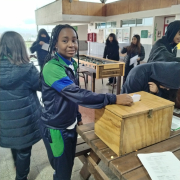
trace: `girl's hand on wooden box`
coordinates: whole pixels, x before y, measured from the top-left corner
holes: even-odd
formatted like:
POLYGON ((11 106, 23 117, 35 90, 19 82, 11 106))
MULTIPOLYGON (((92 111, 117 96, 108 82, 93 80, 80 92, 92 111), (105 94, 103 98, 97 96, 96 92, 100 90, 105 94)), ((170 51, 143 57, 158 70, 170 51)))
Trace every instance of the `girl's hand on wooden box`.
POLYGON ((120 94, 122 95, 117 95, 116 98, 116 104, 124 105, 131 106, 133 104, 133 100, 132 97, 126 94, 120 94))
POLYGON ((81 120, 79 123, 78 121, 78 126, 83 125, 83 122, 81 120))

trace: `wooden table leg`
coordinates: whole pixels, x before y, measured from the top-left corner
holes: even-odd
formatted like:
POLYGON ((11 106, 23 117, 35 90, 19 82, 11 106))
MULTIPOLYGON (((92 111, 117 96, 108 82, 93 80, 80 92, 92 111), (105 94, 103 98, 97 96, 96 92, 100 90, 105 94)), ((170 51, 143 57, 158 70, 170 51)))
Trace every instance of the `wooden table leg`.
POLYGON ((88 154, 87 156, 87 154, 77 157, 80 159, 83 164, 83 166, 80 172, 81 175, 84 180, 88 180, 90 176, 90 175, 95 173, 96 174, 93 170, 95 165, 96 167, 98 163, 99 165, 100 159, 94 152, 95 151, 91 151, 89 156, 88 154))
POLYGON ((100 161, 100 158, 94 153, 95 152, 91 150, 90 154, 88 156, 87 154, 82 156, 79 156, 79 158, 84 165, 83 166, 80 172, 81 175, 84 180, 88 180, 91 174, 93 175, 95 180, 110 180, 106 175, 100 168, 98 165, 100 161))
POLYGON ((88 170, 88 163, 87 159, 88 155, 83 155, 78 157, 81 161, 83 164, 83 166, 81 170, 80 169, 80 174, 81 176, 84 180, 88 180, 91 174, 88 170))
POLYGON ((117 79, 117 94, 116 92, 117 95, 120 94, 121 88, 121 76, 118 76, 117 79))
POLYGON ((91 77, 91 91, 94 92, 95 92, 95 74, 93 72, 93 75, 91 77))
POLYGON ((88 75, 86 73, 86 83, 88 83, 88 75))

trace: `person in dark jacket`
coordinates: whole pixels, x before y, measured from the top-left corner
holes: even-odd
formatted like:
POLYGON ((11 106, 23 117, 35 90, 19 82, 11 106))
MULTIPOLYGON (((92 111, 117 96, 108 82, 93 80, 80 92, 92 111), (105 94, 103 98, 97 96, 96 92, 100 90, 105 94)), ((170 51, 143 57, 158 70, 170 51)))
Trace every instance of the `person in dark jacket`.
POLYGON ((32 146, 36 143, 41 139, 39 127, 39 121, 41 114, 41 106, 37 96, 36 91, 40 90, 39 81, 39 73, 36 68, 33 64, 29 63, 29 59, 27 54, 25 45, 22 37, 18 33, 11 31, 9 31, 4 33, 1 37, 0 42, 0 146, 6 148, 11 148, 16 168, 16 180, 27 180, 27 176, 30 170, 30 159, 32 146))
POLYGON ((137 65, 139 65, 141 60, 142 61, 143 61, 145 57, 145 51, 143 46, 141 45, 140 40, 140 36, 138 35, 134 35, 132 39, 131 45, 127 47, 124 47, 121 51, 122 54, 128 53, 127 54, 125 57, 125 69, 124 82, 125 82, 128 75, 131 70, 134 66, 134 64, 130 65, 130 59, 138 55, 137 61, 137 65))
POLYGON ((68 25, 57 25, 52 32, 50 43, 49 53, 46 60, 47 62, 44 66, 42 72, 42 98, 44 103, 44 107, 42 112, 41 121, 41 131, 44 143, 46 147, 49 160, 51 165, 55 171, 54 176, 54 180, 70 180, 71 176, 72 169, 74 161, 77 138, 76 125, 82 124, 80 113, 78 113, 78 105, 90 108, 98 109, 103 107, 109 104, 115 104, 132 105, 132 98, 128 95, 119 95, 117 96, 113 94, 97 94, 92 92, 85 89, 81 89, 78 85, 77 70, 78 65, 72 58, 77 51, 77 56, 79 60, 78 41, 78 37, 77 33, 73 27, 68 25), (52 59, 51 55, 54 49, 56 49, 55 55, 52 59))
POLYGON ((168 25, 167 30, 164 36, 156 42, 153 46, 148 59, 148 63, 151 62, 163 61, 164 62, 171 62, 173 61, 180 62, 180 57, 176 57, 177 53, 177 48, 176 46, 179 42, 180 44, 180 21, 174 21, 168 25))
POLYGON ((44 64, 45 57, 46 57, 48 53, 49 52, 43 49, 42 48, 42 47, 44 43, 49 44, 50 37, 49 36, 46 30, 44 29, 40 29, 38 33, 37 39, 36 40, 32 45, 30 49, 31 53, 37 52, 37 57, 40 68, 42 71, 42 68, 44 64))
MULTIPOLYGON (((103 58, 111 59, 112 60, 119 61, 119 47, 117 39, 115 34, 113 33, 111 33, 106 40, 106 45, 104 51, 103 58)), ((107 84, 108 85, 112 85, 114 79, 115 78, 111 77, 110 76, 109 81, 107 84)), ((116 82, 116 77, 115 79, 115 84, 116 82)))
POLYGON ((175 101, 177 91, 180 86, 180 63, 176 62, 167 62, 165 63, 161 62, 158 62, 154 63, 148 63, 140 65, 136 67, 131 70, 124 85, 123 85, 121 93, 132 93, 140 91, 144 91, 153 93, 159 96, 172 101, 175 101))

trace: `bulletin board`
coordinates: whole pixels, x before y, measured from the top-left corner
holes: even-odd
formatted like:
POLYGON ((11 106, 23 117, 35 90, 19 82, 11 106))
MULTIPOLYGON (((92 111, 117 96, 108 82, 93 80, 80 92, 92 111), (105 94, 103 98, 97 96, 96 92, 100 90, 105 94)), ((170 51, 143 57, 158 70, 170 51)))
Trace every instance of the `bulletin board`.
POLYGON ((130 28, 107 28, 106 30, 105 28, 104 38, 104 42, 105 42, 110 33, 114 33, 116 36, 119 43, 125 42, 128 43, 130 42, 130 28))
POLYGON ((141 38, 148 38, 148 30, 141 30, 141 38))

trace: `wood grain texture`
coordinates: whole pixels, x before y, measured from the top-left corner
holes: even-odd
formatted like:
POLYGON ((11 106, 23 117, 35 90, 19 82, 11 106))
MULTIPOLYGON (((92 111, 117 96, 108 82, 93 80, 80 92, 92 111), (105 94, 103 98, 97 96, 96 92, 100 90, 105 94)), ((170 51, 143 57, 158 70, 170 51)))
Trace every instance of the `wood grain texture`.
POLYGON ((170 133, 170 137, 172 137, 176 136, 180 134, 180 130, 176 131, 171 131, 170 133))
POLYGON ((66 0, 62 0, 62 8, 63 14, 78 15, 95 16, 105 16, 106 12, 106 6, 104 4, 100 3, 83 2, 78 0, 76 0, 71 3, 70 2, 66 0))
POLYGON ((121 120, 122 121, 119 117, 107 110, 103 108, 104 109, 101 109, 95 110, 95 134, 109 147, 116 153, 119 154, 120 140, 121 120))
POLYGON ((71 3, 70 2, 66 0, 62 0, 62 14, 71 14, 71 3))
POLYGON ((93 132, 95 131, 89 131, 87 132, 82 134, 81 136, 87 144, 91 147, 92 147, 91 142, 92 141, 98 139, 98 136, 93 132))
POLYGON ((129 107, 125 106, 113 105, 106 106, 105 109, 99 109, 95 110, 95 134, 110 148, 119 156, 142 148, 151 145, 169 138, 170 134, 171 125, 173 112, 174 106, 173 108, 174 103, 148 93, 144 92, 139 92, 136 94, 141 94, 141 101, 137 102, 133 106, 129 107), (149 110, 153 110, 152 117, 148 117, 149 110), (126 109, 126 115, 124 112, 126 109))
MULTIPOLYGON (((140 168, 134 170, 129 172, 129 173, 124 174, 123 176, 125 180, 144 180, 142 179, 147 180, 151 180, 151 179, 148 173, 144 167, 140 167, 140 168)), ((175 152, 174 151, 174 155, 179 159, 180 159, 180 150, 179 150, 175 152)))
POLYGON ((180 135, 175 137, 174 137, 156 144, 150 146, 142 149, 136 152, 131 153, 123 157, 121 157, 117 159, 110 162, 110 169, 114 171, 113 172, 117 171, 117 174, 121 174, 121 175, 131 171, 138 168, 142 166, 142 164, 137 156, 138 153, 147 153, 160 152, 169 151, 173 152, 179 150, 180 148, 180 135))
POLYGON ((102 65, 97 65, 96 68, 97 69, 96 73, 96 77, 97 79, 102 78, 115 77, 120 76, 124 76, 124 72, 125 66, 124 64, 106 64, 102 65))
POLYGON ((180 4, 180 0, 178 0, 178 4, 180 4))
POLYGON ((91 146, 94 152, 97 153, 99 153, 97 152, 103 149, 108 148, 108 147, 101 139, 97 139, 93 141, 91 141, 91 146))
POLYGON ((164 109, 153 112, 153 114, 152 118, 148 118, 146 114, 143 114, 125 119, 124 122, 124 132, 122 136, 121 137, 122 145, 120 149, 121 155, 124 154, 134 151, 135 151, 144 147, 151 145, 169 138, 170 137, 170 133, 172 118, 173 107, 169 107, 164 109))
POLYGON ((118 12, 118 3, 117 2, 113 2, 113 3, 106 4, 106 16, 111 16, 119 14, 121 14, 121 12, 118 12))
MULTIPOLYGON (((91 68, 96 70, 96 79, 105 78, 111 77, 124 76, 125 68, 125 63, 112 60, 101 58, 93 56, 85 55, 80 55, 80 59, 81 58, 87 57, 92 59, 102 60, 106 62, 108 64, 103 64, 97 65, 92 62, 88 62, 83 60, 79 60, 81 66, 80 67, 80 71, 83 71, 83 67, 91 68)), ((78 59, 74 58, 75 61, 78 62, 78 59)))
POLYGON ((99 167, 90 156, 87 158, 88 162, 88 171, 93 175, 96 180, 110 180, 106 175, 99 167))
POLYGON ((161 0, 160 8, 172 7, 170 6, 174 5, 177 5, 178 3, 178 1, 176 0, 161 0))
POLYGON ((120 14, 124 14, 129 13, 129 3, 131 3, 131 0, 122 0, 118 2, 117 3, 117 14, 116 14, 117 16, 120 12, 120 14))
POLYGON ((142 2, 141 1, 143 0, 131 0, 131 2, 129 4, 129 13, 138 12, 139 10, 140 5, 142 2))
POLYGON ((94 130, 94 123, 87 123, 89 124, 85 124, 81 126, 77 126, 77 131, 79 135, 81 135, 86 132, 94 130))
POLYGON ((88 15, 88 2, 76 1, 77 2, 72 2, 71 5, 71 14, 74 15, 88 15))
POLYGON ((122 118, 124 118, 141 114, 146 113, 148 113, 150 109, 153 109, 153 111, 161 109, 172 106, 174 106, 174 103, 165 99, 162 98, 146 92, 142 91, 140 92, 136 92, 129 95, 138 94, 142 95, 141 96, 141 101, 137 102, 134 103, 131 107, 127 106, 117 105, 107 105, 105 108, 118 116, 122 118))
POLYGON ((103 16, 103 4, 101 3, 88 3, 88 16, 103 16))
POLYGON ((106 16, 106 4, 102 4, 102 16, 106 16))

